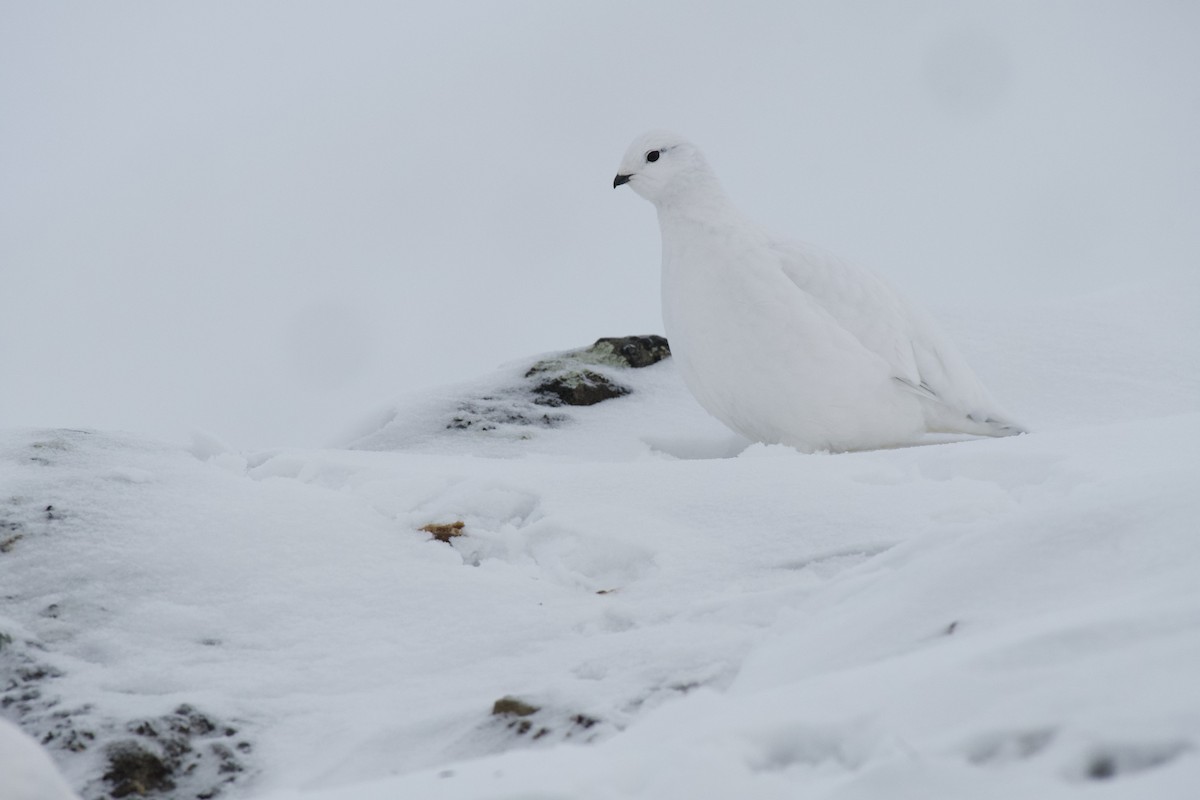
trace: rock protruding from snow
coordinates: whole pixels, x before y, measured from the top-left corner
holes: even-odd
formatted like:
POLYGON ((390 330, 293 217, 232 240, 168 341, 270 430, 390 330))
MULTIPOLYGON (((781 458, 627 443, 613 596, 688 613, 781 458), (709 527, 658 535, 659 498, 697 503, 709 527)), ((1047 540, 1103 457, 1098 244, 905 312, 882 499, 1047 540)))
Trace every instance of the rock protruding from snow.
POLYGON ((629 394, 629 388, 590 368, 586 365, 601 365, 622 368, 640 368, 649 366, 671 355, 667 340, 660 336, 631 336, 619 338, 601 338, 588 348, 568 352, 562 356, 539 361, 526 372, 525 378, 538 380, 533 392, 538 396, 534 402, 549 405, 589 406, 600 402, 629 394))
POLYGON ((544 453, 604 456, 597 448, 623 457, 665 449, 671 455, 677 443, 683 451, 729 456, 729 434, 695 404, 682 385, 671 361, 668 340, 656 335, 599 338, 593 345, 513 364, 482 380, 402 401, 347 445, 352 449, 451 452, 498 456, 544 453), (630 436, 612 435, 615 427, 630 436))

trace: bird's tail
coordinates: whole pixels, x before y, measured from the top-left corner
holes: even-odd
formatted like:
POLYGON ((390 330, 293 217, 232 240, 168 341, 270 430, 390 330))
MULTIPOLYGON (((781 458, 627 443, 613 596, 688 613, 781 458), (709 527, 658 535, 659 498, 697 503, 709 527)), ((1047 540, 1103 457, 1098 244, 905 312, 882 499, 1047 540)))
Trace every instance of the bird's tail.
POLYGON ((1018 435, 1028 433, 1027 429, 1012 421, 996 415, 970 413, 966 415, 966 420, 973 429, 968 431, 980 435, 995 437, 1002 437, 1018 435))
POLYGON ((933 388, 923 381, 918 383, 903 377, 894 377, 904 388, 918 397, 924 407, 927 431, 934 433, 958 433, 994 437, 1003 437, 1023 434, 1029 432, 1024 427, 996 412, 973 411, 964 413, 960 405, 947 403, 933 388))

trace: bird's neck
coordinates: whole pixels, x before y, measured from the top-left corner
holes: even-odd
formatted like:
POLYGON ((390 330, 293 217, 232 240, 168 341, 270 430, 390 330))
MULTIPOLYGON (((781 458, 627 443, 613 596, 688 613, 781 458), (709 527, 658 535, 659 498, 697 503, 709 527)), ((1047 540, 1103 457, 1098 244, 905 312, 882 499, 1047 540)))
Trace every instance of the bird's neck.
POLYGON ((663 230, 698 227, 711 230, 734 226, 746 225, 747 221, 726 194, 714 176, 710 174, 698 174, 686 183, 677 186, 670 195, 660 198, 656 204, 660 225, 663 230))

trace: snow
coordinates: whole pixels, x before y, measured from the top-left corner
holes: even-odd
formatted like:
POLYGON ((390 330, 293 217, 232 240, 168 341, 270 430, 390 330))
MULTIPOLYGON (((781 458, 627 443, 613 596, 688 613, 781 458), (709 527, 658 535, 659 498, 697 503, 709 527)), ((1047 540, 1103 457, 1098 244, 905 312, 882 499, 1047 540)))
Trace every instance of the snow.
MULTIPOLYGON (((974 304, 940 315, 988 384, 1035 432, 1025 436, 836 455, 735 442, 689 398, 671 359, 640 370, 608 370, 634 393, 585 408, 555 407, 556 425, 503 424, 490 431, 446 429, 465 401, 525 409, 515 389, 533 358, 472 382, 401 402, 348 437, 349 447, 242 452, 205 437, 187 449, 117 432, 24 429, 0 432, 1 713, 42 742, 81 797, 104 797, 105 754, 145 722, 185 729, 198 767, 166 795, 189 798, 214 785, 228 798, 500 798, 1186 798, 1200 781, 1200 495, 1195 492, 1200 424, 1196 282, 1148 283, 1015 307, 974 304), (492 714, 494 702, 510 696, 540 709, 526 717, 492 714), (462 520, 464 535, 442 543, 419 528, 462 520)), ((1 729, 4 758, 27 744, 1 729)))

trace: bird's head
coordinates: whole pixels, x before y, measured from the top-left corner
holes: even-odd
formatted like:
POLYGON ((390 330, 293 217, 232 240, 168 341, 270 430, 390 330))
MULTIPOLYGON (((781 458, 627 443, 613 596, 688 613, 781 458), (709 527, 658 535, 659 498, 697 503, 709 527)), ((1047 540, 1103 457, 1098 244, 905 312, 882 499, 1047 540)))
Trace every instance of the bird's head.
POLYGON ((659 130, 643 134, 634 140, 625 154, 613 183, 614 188, 626 184, 643 197, 658 205, 700 185, 706 185, 715 181, 703 155, 695 145, 677 134, 659 130))

